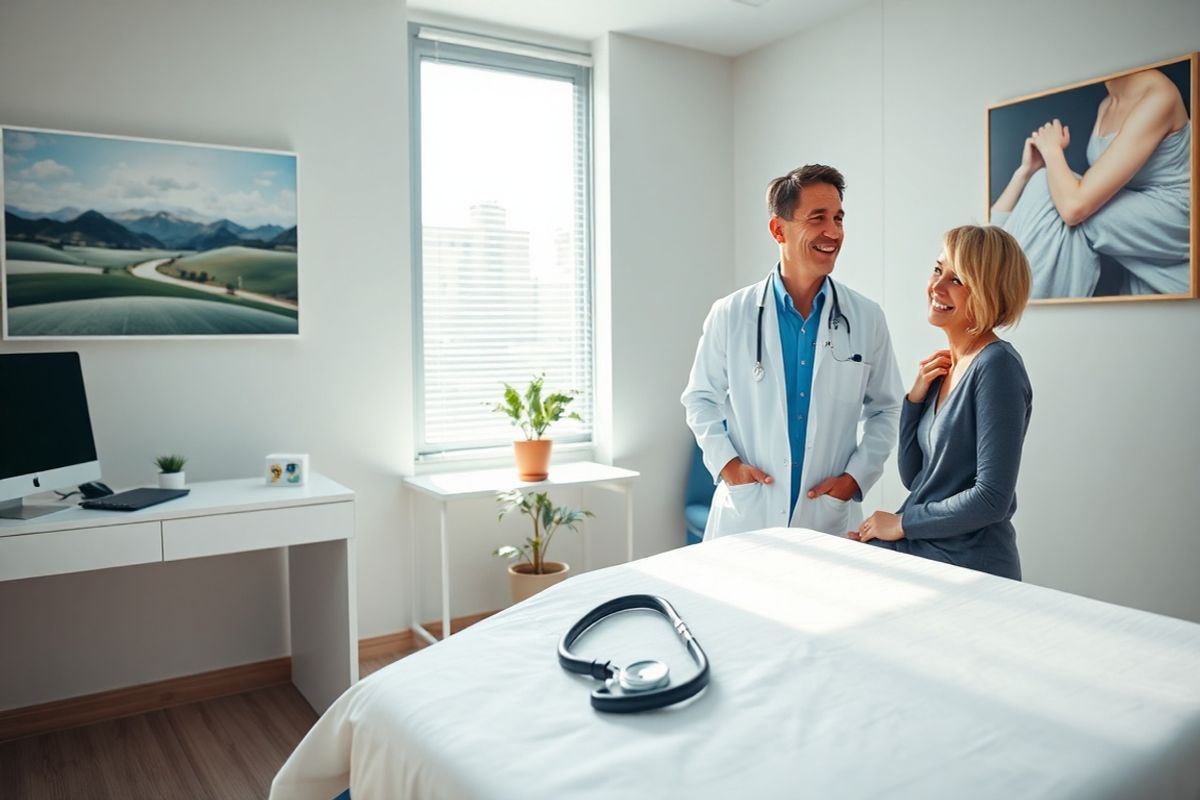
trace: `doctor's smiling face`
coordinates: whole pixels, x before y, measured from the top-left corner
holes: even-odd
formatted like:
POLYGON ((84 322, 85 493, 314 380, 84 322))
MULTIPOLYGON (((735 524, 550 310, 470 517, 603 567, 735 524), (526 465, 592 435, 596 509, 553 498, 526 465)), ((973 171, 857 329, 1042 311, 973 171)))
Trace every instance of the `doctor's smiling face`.
POLYGON ((791 218, 786 220, 776 216, 770 222, 771 233, 780 245, 783 270, 786 276, 789 272, 813 279, 822 278, 832 271, 844 239, 843 220, 845 216, 838 187, 828 183, 817 183, 803 188, 791 218))

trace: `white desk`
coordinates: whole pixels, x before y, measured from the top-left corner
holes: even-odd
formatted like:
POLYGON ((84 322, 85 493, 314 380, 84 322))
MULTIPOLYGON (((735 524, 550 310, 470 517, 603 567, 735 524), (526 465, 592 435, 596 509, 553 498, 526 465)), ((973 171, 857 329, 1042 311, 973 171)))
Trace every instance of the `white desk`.
MULTIPOLYGON (((641 474, 631 470, 589 462, 577 462, 551 466, 549 479, 538 482, 526 482, 519 479, 514 468, 433 474, 404 478, 404 483, 411 491, 431 497, 438 503, 440 516, 442 628, 443 637, 449 635, 450 627, 449 586, 449 558, 447 524, 447 505, 451 500, 488 496, 515 488, 530 490, 551 490, 557 487, 594 487, 622 493, 625 498, 626 524, 626 554, 628 560, 633 560, 633 524, 632 481, 641 474)), ((410 497, 409 513, 413 544, 412 605, 412 629, 430 643, 438 641, 421 623, 419 617, 419 586, 415 547, 416 536, 413 503, 410 497)), ((588 568, 587 543, 585 538, 584 569, 588 568)))
POLYGON ((327 478, 313 473, 307 485, 299 487, 268 487, 261 478, 194 483, 188 496, 134 512, 87 510, 76 507, 31 520, 0 520, 0 582, 121 566, 170 561, 283 547, 288 549, 289 586, 303 591, 290 591, 292 681, 319 714, 358 679, 355 563, 354 550, 354 492, 327 478))

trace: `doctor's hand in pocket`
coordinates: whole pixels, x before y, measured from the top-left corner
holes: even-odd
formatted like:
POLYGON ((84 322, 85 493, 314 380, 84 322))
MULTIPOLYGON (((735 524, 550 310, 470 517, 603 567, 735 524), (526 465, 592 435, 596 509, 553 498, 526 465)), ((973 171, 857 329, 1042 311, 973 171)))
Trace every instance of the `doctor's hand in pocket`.
POLYGON ((822 495, 828 495, 832 498, 844 502, 848 501, 859 493, 860 488, 855 478, 848 473, 844 473, 827 479, 812 487, 807 494, 808 499, 814 499, 822 495))
POLYGON ((872 539, 878 539, 884 541, 896 541, 905 537, 900 516, 889 512, 876 511, 860 525, 859 530, 849 532, 848 538, 859 541, 866 542, 872 539))
POLYGON ((760 469, 752 465, 746 464, 738 458, 733 458, 722 468, 721 477, 729 487, 753 483, 769 484, 773 482, 772 478, 760 469))

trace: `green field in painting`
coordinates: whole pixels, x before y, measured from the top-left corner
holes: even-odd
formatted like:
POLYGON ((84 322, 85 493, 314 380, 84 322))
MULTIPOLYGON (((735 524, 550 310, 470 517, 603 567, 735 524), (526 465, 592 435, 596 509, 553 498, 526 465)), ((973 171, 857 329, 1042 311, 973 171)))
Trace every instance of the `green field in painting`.
POLYGON ((143 296, 174 297, 253 308, 293 319, 298 317, 297 311, 225 295, 210 293, 158 281, 139 278, 122 271, 108 274, 56 273, 7 275, 7 304, 10 309, 26 306, 80 300, 120 297, 143 296))
POLYGON ((38 244, 26 242, 8 241, 5 248, 6 257, 11 260, 37 261, 120 269, 156 258, 168 258, 180 255, 180 251, 146 250, 120 250, 91 247, 68 246, 60 249, 38 244))
POLYGON ((25 242, 7 242, 5 250, 7 260, 33 261, 66 264, 73 265, 84 265, 83 261, 76 257, 61 250, 44 245, 25 242))
POLYGON ((69 246, 63 249, 67 254, 79 259, 81 263, 93 266, 123 269, 127 266, 133 265, 157 258, 168 258, 178 255, 180 251, 150 250, 121 250, 91 247, 81 247, 69 246))
POLYGON ((7 335, 14 337, 112 336, 205 336, 294 334, 298 332, 297 320, 257 309, 205 300, 162 296, 122 296, 68 301, 26 306, 9 310, 7 316, 7 335))
POLYGON ((295 301, 297 296, 297 254, 293 252, 284 252, 232 246, 180 258, 164 271, 168 274, 177 274, 181 271, 196 272, 206 272, 220 284, 237 283, 240 276, 242 289, 295 301))

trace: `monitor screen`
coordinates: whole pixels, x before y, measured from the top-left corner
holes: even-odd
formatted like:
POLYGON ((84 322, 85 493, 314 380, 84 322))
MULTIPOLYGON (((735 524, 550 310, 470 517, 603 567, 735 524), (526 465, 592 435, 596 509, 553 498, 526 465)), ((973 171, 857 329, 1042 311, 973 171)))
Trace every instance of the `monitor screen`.
MULTIPOLYGON (((98 461, 78 353, 49 353, 0 354, 0 481, 98 461)), ((47 482, 38 481, 41 489, 59 488, 52 477, 47 482)), ((0 500, 6 497, 0 489, 0 500)))

